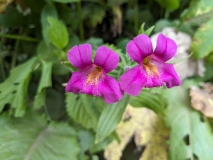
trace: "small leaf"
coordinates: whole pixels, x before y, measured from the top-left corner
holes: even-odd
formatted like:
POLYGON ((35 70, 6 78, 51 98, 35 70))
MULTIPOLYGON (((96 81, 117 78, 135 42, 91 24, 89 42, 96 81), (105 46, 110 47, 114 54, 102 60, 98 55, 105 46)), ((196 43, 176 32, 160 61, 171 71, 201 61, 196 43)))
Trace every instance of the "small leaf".
POLYGON ((80 2, 80 0, 51 0, 53 1, 61 3, 67 3, 80 2))
POLYGON ((138 32, 138 34, 147 34, 145 35, 150 36, 151 33, 155 27, 156 26, 153 26, 149 28, 146 30, 144 29, 145 25, 145 23, 143 23, 140 28, 138 32))
POLYGON ((0 97, 0 111, 2 111, 2 110, 6 104, 11 104, 11 107, 15 109, 15 116, 19 117, 23 116, 25 112, 25 108, 27 107, 27 95, 29 81, 31 77, 31 74, 35 65, 38 61, 38 59, 39 58, 35 57, 26 62, 11 70, 11 72, 9 78, 4 82, 0 84, 0 92, 1 90, 0 97))
POLYGON ((213 24, 213 18, 212 18, 205 24, 204 24, 198 28, 198 29, 195 33, 193 37, 192 46, 191 44, 191 49, 193 53, 193 55, 192 56, 197 59, 203 58, 208 55, 213 51, 213 40, 212 36, 213 32, 212 28, 213 24))
POLYGON ((0 159, 21 160, 68 160, 71 156, 73 160, 78 160, 79 146, 75 130, 66 123, 57 123, 52 122, 49 124, 47 124, 46 120, 41 116, 31 111, 29 112, 22 118, 17 119, 13 118, 9 118, 8 114, 3 114, 0 118, 0 125, 2 130, 0 133, 0 142, 1 140, 0 147, 2 148, 0 151, 0 159), (9 145, 11 147, 5 147, 9 145))
POLYGON ((175 10, 179 8, 179 1, 177 0, 156 0, 161 6, 171 10, 175 10))
POLYGON ((103 100, 95 97, 90 97, 83 95, 78 95, 71 93, 66 93, 66 104, 68 114, 75 122, 80 124, 86 128, 90 129, 91 128, 95 130, 96 130, 97 125, 99 117, 104 106, 105 106, 103 100))
POLYGON ((42 73, 41 78, 40 80, 38 89, 37 94, 35 97, 34 105, 35 109, 39 109, 40 107, 45 106, 46 92, 45 93, 46 88, 51 86, 52 84, 51 76, 52 74, 52 67, 53 63, 51 62, 42 61, 42 73))
POLYGON ((101 141, 113 132, 120 121, 127 105, 129 101, 130 96, 128 95, 124 95, 123 99, 118 102, 111 105, 107 105, 107 106, 103 111, 99 119, 97 129, 96 135, 96 139, 95 141, 96 143, 101 141))
POLYGON ((42 10, 41 17, 42 31, 43 37, 47 45, 48 43, 49 45, 50 41, 48 34, 48 27, 51 25, 48 22, 47 18, 50 17, 52 17, 57 18, 58 16, 58 14, 56 8, 52 5, 46 5, 42 10))
POLYGON ((62 21, 59 21, 58 19, 51 17, 49 17, 47 18, 49 23, 50 23, 50 27, 48 29, 48 34, 51 41, 57 48, 62 49, 68 44, 69 38, 69 34, 65 25, 62 21))

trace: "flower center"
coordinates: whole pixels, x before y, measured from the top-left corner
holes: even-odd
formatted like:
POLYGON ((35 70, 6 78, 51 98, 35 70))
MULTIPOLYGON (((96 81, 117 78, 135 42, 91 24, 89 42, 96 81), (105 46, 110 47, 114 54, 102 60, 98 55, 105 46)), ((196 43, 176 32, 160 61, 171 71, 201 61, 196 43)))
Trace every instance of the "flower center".
POLYGON ((97 83, 100 78, 102 74, 102 68, 97 66, 95 66, 95 68, 94 66, 90 72, 87 77, 86 84, 94 84, 92 85, 96 84, 97 84, 97 83))
POLYGON ((142 65, 146 72, 149 77, 151 76, 151 77, 155 76, 159 76, 159 73, 156 65, 152 63, 152 61, 150 57, 146 57, 143 61, 143 64, 142 65))

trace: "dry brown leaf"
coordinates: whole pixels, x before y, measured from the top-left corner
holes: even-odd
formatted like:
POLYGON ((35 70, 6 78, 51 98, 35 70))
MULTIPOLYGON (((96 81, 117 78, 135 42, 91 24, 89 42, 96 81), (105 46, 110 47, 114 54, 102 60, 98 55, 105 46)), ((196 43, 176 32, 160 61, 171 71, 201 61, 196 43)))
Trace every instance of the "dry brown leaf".
POLYGON ((0 13, 4 12, 6 8, 13 0, 0 0, 0 13))
POLYGON ((202 87, 201 89, 196 87, 191 88, 190 92, 191 100, 191 104, 194 109, 201 111, 204 115, 204 116, 209 117, 213 117, 213 85, 209 83, 205 83, 200 86, 202 87))
POLYGON ((169 132, 168 128, 166 128, 161 117, 157 115, 152 111, 146 108, 134 108, 130 106, 128 106, 124 114, 124 119, 129 117, 131 118, 127 121, 121 121, 116 130, 121 140, 120 144, 116 141, 111 142, 107 148, 106 147, 104 155, 106 159, 107 160, 119 160, 122 156, 122 152, 128 143, 132 138, 134 135, 134 140, 137 147, 145 146, 145 149, 142 154, 140 158, 140 160, 167 160, 167 154, 168 146, 167 141, 169 137, 169 132))

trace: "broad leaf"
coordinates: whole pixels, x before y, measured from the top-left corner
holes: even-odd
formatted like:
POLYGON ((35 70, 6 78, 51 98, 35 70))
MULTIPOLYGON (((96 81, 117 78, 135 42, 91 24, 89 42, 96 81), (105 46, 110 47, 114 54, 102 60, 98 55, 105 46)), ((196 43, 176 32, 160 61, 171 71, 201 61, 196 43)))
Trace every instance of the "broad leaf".
POLYGON ((69 34, 67 29, 64 23, 61 21, 57 19, 52 17, 48 17, 48 22, 50 23, 50 27, 48 29, 48 35, 51 41, 57 48, 61 49, 65 47, 68 43, 69 39, 69 34))
POLYGON ((83 95, 78 95, 71 93, 67 93, 66 95, 67 111, 69 116, 76 122, 80 124, 86 128, 91 128, 95 130, 96 130, 97 125, 99 117, 102 111, 105 104, 102 99, 99 99, 95 97, 91 97, 83 95))
POLYGON ((174 10, 179 8, 179 1, 177 0, 156 0, 161 6, 166 8, 169 9, 174 10))
POLYGON ((205 14, 213 10, 213 1, 211 0, 193 0, 190 7, 189 8, 189 9, 186 14, 185 13, 184 19, 190 19, 194 17, 201 16, 199 15, 205 14))
POLYGON ((67 3, 80 2, 80 0, 51 0, 53 1, 63 3, 67 3))
POLYGON ((38 62, 38 58, 36 57, 33 58, 15 68, 11 71, 10 76, 6 81, 1 84, 0 85, 0 111, 2 111, 2 110, 6 104, 10 104, 13 109, 15 109, 15 116, 19 117, 23 116, 25 112, 25 108, 27 107, 27 94, 29 81, 31 77, 31 74, 34 68, 36 63, 38 62))
POLYGON ((150 91, 146 90, 142 90, 142 91, 138 96, 134 97, 131 98, 130 103, 133 107, 145 107, 150 109, 157 113, 165 114, 164 113, 164 108, 166 105, 166 101, 164 97, 163 98, 162 93, 154 93, 150 91))
POLYGON ((213 24, 213 18, 211 18, 207 23, 198 28, 198 29, 195 33, 193 39, 191 47, 191 49, 193 53, 193 57, 199 59, 199 58, 203 58, 208 55, 213 51, 213 37, 212 39, 213 32, 212 28, 213 24))
POLYGON ((0 159, 21 160, 67 160, 71 158, 73 160, 77 160, 78 155, 79 151, 79 144, 78 144, 75 130, 66 123, 56 123, 52 122, 48 125, 46 121, 42 116, 32 112, 28 112, 22 119, 9 118, 8 114, 3 114, 0 118, 0 127, 1 125, 0 139, 1 143, 0 144, 1 149, 0 152, 0 159))
POLYGON ((201 116, 190 106, 190 99, 188 95, 188 91, 182 87, 177 87, 167 90, 166 91, 166 96, 168 97, 169 105, 167 110, 168 114, 167 123, 171 128, 171 132, 169 144, 170 145, 169 154, 170 160, 196 159, 205 160, 211 160, 213 156, 213 137, 208 122, 201 120, 201 116))
POLYGON ((52 62, 42 61, 42 71, 41 78, 40 80, 38 89, 37 94, 35 97, 34 106, 37 110, 38 109, 43 106, 45 106, 46 92, 46 88, 51 86, 52 84, 51 75, 52 77, 52 67, 53 63, 52 62))
POLYGON ((48 44, 50 43, 50 39, 48 35, 48 28, 50 25, 47 19, 48 17, 52 17, 57 18, 58 16, 58 14, 56 8, 52 5, 46 5, 42 10, 41 17, 42 31, 43 37, 47 45, 48 44))
POLYGON ((121 120, 122 116, 129 101, 129 95, 124 95, 123 99, 118 102, 111 105, 107 105, 107 106, 103 111, 99 119, 98 124, 96 136, 96 140, 94 141, 98 142, 102 140, 112 133, 115 129, 118 124, 121 120))

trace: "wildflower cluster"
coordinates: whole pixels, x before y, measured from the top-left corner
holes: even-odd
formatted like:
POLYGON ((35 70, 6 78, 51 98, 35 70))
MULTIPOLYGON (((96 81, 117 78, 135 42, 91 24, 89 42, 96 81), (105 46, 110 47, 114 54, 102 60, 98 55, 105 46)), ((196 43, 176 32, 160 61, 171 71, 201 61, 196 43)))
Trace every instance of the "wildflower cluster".
POLYGON ((174 86, 179 86, 181 82, 175 70, 173 65, 165 62, 172 58, 175 55, 177 50, 177 46, 175 42, 171 39, 166 37, 162 34, 159 34, 156 47, 154 51, 153 50, 151 41, 149 37, 144 34, 140 34, 132 40, 127 44, 126 49, 127 53, 132 60, 138 63, 138 65, 128 70, 122 75, 120 77, 118 82, 112 77, 108 76, 107 73, 115 69, 119 62, 119 56, 115 52, 108 48, 104 46, 100 46, 97 50, 93 62, 92 59, 92 48, 90 44, 84 44, 77 46, 75 46, 68 51, 68 59, 73 66, 79 69, 78 71, 72 73, 72 75, 66 87, 66 91, 68 92, 87 94, 100 97, 103 97, 106 103, 110 104, 119 101, 122 97, 125 91, 128 95, 134 96, 138 95, 143 87, 148 88, 163 86, 165 83, 167 88, 170 88, 174 86))

